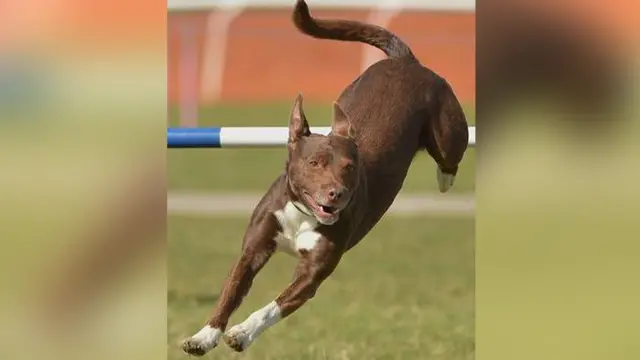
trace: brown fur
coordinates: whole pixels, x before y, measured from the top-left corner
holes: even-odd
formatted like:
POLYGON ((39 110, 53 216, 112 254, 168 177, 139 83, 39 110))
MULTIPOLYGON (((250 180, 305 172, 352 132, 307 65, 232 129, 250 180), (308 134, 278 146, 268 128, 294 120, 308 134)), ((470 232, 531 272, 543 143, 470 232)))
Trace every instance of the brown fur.
MULTIPOLYGON (((333 271, 346 251, 353 247, 374 227, 391 205, 402 186, 411 162, 418 151, 426 149, 442 172, 455 175, 468 143, 468 128, 464 114, 451 88, 445 80, 421 65, 404 43, 385 29, 353 21, 331 20, 317 20, 311 17, 304 0, 298 0, 294 11, 293 20, 298 29, 314 37, 363 42, 379 47, 390 57, 373 65, 347 87, 334 105, 332 132, 327 136, 311 134, 303 108, 301 95, 297 97, 290 116, 289 155, 285 170, 274 182, 254 210, 243 241, 242 253, 225 284, 209 325, 224 330, 231 315, 247 293, 255 276, 276 249, 275 237, 281 229, 273 213, 292 201, 298 201, 311 208, 326 204, 340 211, 336 222, 316 229, 323 236, 311 251, 300 251, 293 282, 275 299, 285 318, 313 297, 321 284, 333 271)), ((241 346, 233 341, 226 341, 233 348, 242 352, 241 346)), ((185 352, 199 354, 191 347, 185 346, 185 352)))
POLYGON ((375 25, 346 20, 325 20, 312 18, 307 5, 304 1, 297 1, 292 17, 295 26, 302 32, 313 37, 320 39, 361 42, 371 45, 380 49, 388 56, 392 58, 410 57, 415 58, 411 50, 402 40, 392 33, 385 29, 375 25))

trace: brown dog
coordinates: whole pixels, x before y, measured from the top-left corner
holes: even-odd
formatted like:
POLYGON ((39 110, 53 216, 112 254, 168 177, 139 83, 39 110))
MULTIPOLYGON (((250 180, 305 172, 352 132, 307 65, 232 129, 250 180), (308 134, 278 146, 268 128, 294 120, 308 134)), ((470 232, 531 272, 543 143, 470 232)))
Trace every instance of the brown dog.
POLYGON ((211 318, 202 330, 183 342, 183 350, 188 354, 200 356, 215 347, 221 338, 234 350, 243 351, 265 330, 291 314, 313 297, 322 283, 334 271, 344 253, 357 244, 376 224, 391 205, 402 186, 411 162, 419 150, 426 149, 437 164, 437 176, 441 193, 447 191, 451 186, 468 144, 468 126, 460 105, 446 81, 420 64, 406 44, 393 34, 380 27, 353 21, 313 19, 304 0, 297 0, 292 19, 299 30, 315 38, 362 42, 375 46, 385 52, 388 58, 373 65, 345 89, 334 106, 332 132, 327 136, 311 134, 299 94, 296 99, 290 116, 288 150, 289 154, 285 172, 278 177, 254 210, 243 240, 242 253, 225 283, 211 318), (237 309, 248 292, 256 275, 276 250, 282 250, 299 258, 293 281, 274 301, 251 314, 245 321, 226 330, 230 316, 237 309))

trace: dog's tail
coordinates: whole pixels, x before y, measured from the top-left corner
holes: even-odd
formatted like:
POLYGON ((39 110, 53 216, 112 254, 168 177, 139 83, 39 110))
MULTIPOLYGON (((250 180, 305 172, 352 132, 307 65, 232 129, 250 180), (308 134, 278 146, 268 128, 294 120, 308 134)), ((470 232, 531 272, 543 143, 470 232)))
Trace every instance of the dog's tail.
POLYGON ((325 20, 313 18, 310 13, 308 6, 304 0, 297 0, 293 13, 293 21, 296 27, 303 33, 315 38, 322 39, 330 39, 343 41, 362 42, 373 46, 383 51, 388 57, 393 58, 410 57, 416 59, 411 50, 401 39, 391 32, 381 27, 374 25, 356 21, 342 20, 325 20))

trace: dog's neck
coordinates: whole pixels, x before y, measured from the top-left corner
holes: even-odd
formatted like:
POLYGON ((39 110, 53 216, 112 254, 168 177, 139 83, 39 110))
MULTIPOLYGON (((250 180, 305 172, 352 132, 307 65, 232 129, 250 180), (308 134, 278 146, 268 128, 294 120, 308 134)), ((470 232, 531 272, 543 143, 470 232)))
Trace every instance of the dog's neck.
POLYGON ((291 180, 287 173, 285 173, 286 183, 286 196, 290 199, 292 204, 297 210, 306 215, 314 217, 312 211, 301 201, 301 197, 295 192, 294 188, 291 183, 291 180))
POLYGON ((297 210, 306 215, 311 216, 313 217, 314 215, 313 214, 305 205, 298 201, 294 201, 290 203, 297 209, 297 210))

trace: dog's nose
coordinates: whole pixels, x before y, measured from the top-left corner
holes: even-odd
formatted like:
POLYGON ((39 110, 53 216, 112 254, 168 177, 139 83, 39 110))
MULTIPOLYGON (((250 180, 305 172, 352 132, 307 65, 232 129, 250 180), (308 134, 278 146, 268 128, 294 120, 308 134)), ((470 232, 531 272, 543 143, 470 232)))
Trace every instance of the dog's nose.
POLYGON ((343 188, 334 188, 329 191, 328 195, 330 199, 330 200, 335 201, 339 200, 343 195, 345 191, 345 189, 343 188))

